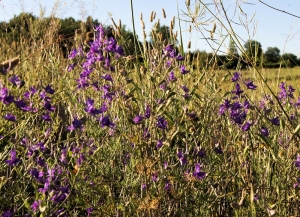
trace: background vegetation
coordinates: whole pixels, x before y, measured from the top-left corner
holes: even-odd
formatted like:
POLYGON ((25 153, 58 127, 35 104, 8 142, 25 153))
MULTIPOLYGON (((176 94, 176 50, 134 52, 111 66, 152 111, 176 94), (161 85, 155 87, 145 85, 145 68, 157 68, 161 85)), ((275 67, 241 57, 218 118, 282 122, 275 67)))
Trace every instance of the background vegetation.
MULTIPOLYGON (((151 40, 147 41, 147 32, 141 40, 123 24, 112 21, 112 27, 103 26, 89 16, 84 23, 71 18, 61 19, 54 17, 45 18, 23 13, 6 23, 1 23, 0 52, 2 56, 0 83, 0 212, 1 216, 276 216, 299 216, 300 159, 299 154, 299 112, 300 104, 298 79, 299 61, 293 54, 283 54, 275 47, 262 51, 260 42, 250 39, 242 44, 233 30, 229 31, 226 21, 219 23, 227 32, 230 41, 227 53, 223 55, 202 51, 184 52, 181 42, 180 33, 173 33, 173 26, 163 26, 151 15, 156 27, 149 33, 151 40)), ((217 16, 209 11, 209 7, 200 1, 193 12, 189 1, 186 1, 187 14, 194 18, 206 13, 218 20, 217 16)), ((221 0, 213 6, 219 8, 226 15, 221 0)), ((190 22, 195 29, 202 24, 190 22)), ((175 22, 183 22, 178 16, 175 22)), ((213 28, 211 35, 217 34, 213 28)))

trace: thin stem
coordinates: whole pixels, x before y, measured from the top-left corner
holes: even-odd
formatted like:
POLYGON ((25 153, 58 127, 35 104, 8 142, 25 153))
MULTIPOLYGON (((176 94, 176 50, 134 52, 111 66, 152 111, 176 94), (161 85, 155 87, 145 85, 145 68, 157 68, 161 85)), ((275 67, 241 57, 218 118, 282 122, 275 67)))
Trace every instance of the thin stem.
POLYGON ((131 9, 132 21, 133 30, 134 36, 134 42, 135 54, 137 57, 137 53, 136 40, 136 33, 135 28, 134 17, 133 4, 133 0, 130 0, 131 5, 131 9))

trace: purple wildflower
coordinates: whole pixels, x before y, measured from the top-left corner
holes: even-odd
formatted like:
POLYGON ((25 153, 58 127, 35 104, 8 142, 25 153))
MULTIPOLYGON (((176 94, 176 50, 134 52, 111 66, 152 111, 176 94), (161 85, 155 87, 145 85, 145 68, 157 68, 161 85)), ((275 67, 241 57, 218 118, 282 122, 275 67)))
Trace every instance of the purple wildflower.
POLYGON ((87 208, 88 217, 92 214, 93 209, 94 208, 91 207, 87 208))
POLYGON ((294 94, 295 90, 291 85, 289 85, 288 90, 288 96, 293 99, 294 97, 293 92, 294 94))
POLYGON ((78 52, 75 47, 74 49, 72 49, 68 57, 70 58, 68 59, 72 59, 75 58, 78 53, 78 52))
POLYGON ((162 140, 158 140, 156 146, 159 150, 161 148, 163 144, 162 140))
POLYGON ((45 102, 44 104, 44 108, 48 111, 52 112, 55 111, 55 106, 52 106, 50 102, 45 102))
POLYGON ((177 79, 175 76, 174 70, 173 72, 172 70, 169 74, 169 81, 176 81, 177 79))
POLYGON ((225 99, 224 103, 220 105, 219 112, 220 115, 223 115, 225 112, 226 111, 231 107, 231 104, 229 100, 227 99, 225 99))
POLYGON ((262 127, 261 130, 261 134, 266 137, 270 136, 269 135, 269 133, 268 128, 264 127, 262 127))
POLYGON ((115 53, 116 51, 116 56, 114 57, 119 58, 120 56, 124 56, 124 50, 121 46, 117 45, 116 44, 115 53))
POLYGON ((8 89, 3 87, 3 88, 0 89, 0 101, 1 101, 5 104, 7 105, 13 102, 14 101, 14 97, 10 95, 8 95, 8 89))
POLYGON ((166 83, 162 83, 159 87, 161 90, 165 90, 166 88, 166 83))
POLYGON ((151 112, 150 106, 148 105, 146 105, 144 117, 146 118, 150 118, 151 112))
POLYGON ((156 172, 155 171, 152 175, 152 180, 153 182, 157 182, 158 180, 158 176, 156 172))
POLYGON ((51 101, 50 97, 48 97, 45 91, 41 91, 43 92, 39 92, 41 93, 39 94, 41 99, 45 100, 43 101, 46 102, 50 102, 51 101))
POLYGON ((5 161, 9 166, 13 167, 17 166, 17 164, 21 161, 19 160, 21 159, 17 158, 17 154, 15 150, 11 150, 10 155, 10 159, 9 159, 5 161))
POLYGON ((167 129, 167 122, 162 116, 158 116, 156 124, 158 128, 162 129, 163 130, 167 129))
POLYGON ((178 54, 176 58, 177 61, 183 61, 184 59, 184 57, 180 54, 178 54))
POLYGON ((2 217, 13 217, 14 216, 14 212, 9 210, 8 210, 4 212, 3 212, 1 216, 2 217))
POLYGON ((54 191, 54 195, 51 197, 51 201, 55 202, 53 203, 55 204, 63 202, 67 197, 67 194, 63 193, 59 191, 54 191))
POLYGON ((241 75, 240 73, 236 72, 234 72, 233 76, 231 80, 233 81, 231 82, 234 82, 238 81, 241 75))
POLYGON ((201 180, 205 178, 206 174, 205 172, 201 171, 201 164, 197 163, 196 165, 195 163, 195 169, 193 173, 193 177, 198 178, 196 179, 201 180))
POLYGON ((171 60, 167 60, 166 63, 166 67, 169 68, 172 66, 172 61, 171 60))
POLYGON ((137 115, 133 120, 135 124, 139 124, 142 120, 143 122, 144 117, 140 115, 137 115))
POLYGON ((10 114, 6 114, 6 115, 2 117, 5 119, 9 121, 15 122, 16 120, 16 116, 12 115, 14 114, 8 113, 10 114))
POLYGON ((73 64, 69 64, 67 68, 68 73, 69 72, 73 70, 77 64, 75 63, 71 63, 73 64))
POLYGON ((54 92, 54 89, 52 89, 52 85, 48 85, 44 88, 45 92, 47 92, 49 94, 54 94, 55 90, 54 92))
POLYGON ((68 130, 72 131, 73 130, 78 129, 83 130, 82 122, 78 119, 76 118, 74 118, 73 122, 72 120, 72 125, 68 127, 68 130))
POLYGON ((190 92, 189 91, 189 89, 184 85, 180 87, 182 88, 182 90, 186 93, 190 92))
POLYGON ((46 166, 46 161, 45 163, 44 157, 43 159, 40 155, 40 157, 37 157, 36 161, 38 165, 42 167, 46 166))
POLYGON ((165 187, 164 185, 164 190, 168 192, 171 191, 172 186, 169 180, 166 180, 165 187))
POLYGON ((43 120, 48 122, 52 121, 52 120, 48 112, 44 114, 40 117, 43 119, 43 120))
POLYGON ((94 68, 84 68, 84 70, 80 73, 80 77, 83 78, 84 77, 88 78, 90 75, 94 70, 94 68))
POLYGON ((12 76, 12 77, 8 79, 14 86, 20 87, 24 86, 25 82, 19 79, 19 77, 15 75, 12 76))
POLYGON ((273 125, 280 126, 280 121, 278 117, 274 117, 276 118, 270 119, 270 121, 273 125))
POLYGON ((111 75, 110 74, 106 74, 100 77, 102 77, 102 78, 108 81, 112 81, 111 82, 113 81, 111 75))
POLYGON ((180 68, 180 70, 181 74, 185 74, 189 73, 189 70, 186 70, 185 66, 183 64, 180 68))
POLYGON ((77 88, 80 89, 84 89, 89 86, 88 79, 87 77, 82 77, 76 80, 77 84, 77 88))
POLYGON ((279 84, 280 92, 278 94, 278 99, 281 100, 287 98, 287 92, 285 88, 285 83, 283 82, 281 82, 280 86, 279 84))
POLYGON ((90 114, 94 115, 99 114, 104 112, 102 109, 98 110, 94 108, 94 100, 89 98, 88 98, 86 102, 86 106, 85 111, 90 114))
POLYGON ((297 159, 294 163, 295 165, 298 169, 299 171, 300 169, 300 155, 297 155, 297 159))
POLYGON ((251 123, 247 121, 242 127, 243 132, 244 131, 248 131, 250 128, 252 124, 251 123))
POLYGON ((96 81, 92 83, 92 85, 95 91, 99 91, 100 89, 97 81, 96 81))
POLYGON ((38 182, 42 183, 44 180, 44 173, 43 171, 39 171, 39 170, 35 168, 31 168, 29 172, 32 177, 35 178, 38 182))
POLYGON ((219 155, 223 154, 223 150, 222 149, 219 145, 220 144, 216 144, 214 150, 216 154, 221 154, 219 155))
POLYGON ((249 81, 245 83, 248 89, 256 90, 257 86, 253 84, 253 81, 249 81))
POLYGON ((37 89, 33 86, 29 88, 31 89, 30 90, 25 92, 23 95, 25 99, 30 99, 37 91, 37 89))
POLYGON ((183 165, 187 164, 187 160, 185 156, 182 152, 183 151, 178 151, 177 154, 178 157, 181 165, 183 165))
POLYGON ((66 164, 67 162, 67 150, 64 146, 61 151, 61 154, 60 159, 61 163, 66 164))
POLYGON ((174 49, 173 45, 171 44, 169 44, 163 49, 168 52, 172 52, 174 49))
POLYGON ((238 96, 239 96, 244 92, 241 88, 238 82, 237 84, 236 82, 235 87, 236 89, 233 91, 231 92, 237 95, 238 96))
POLYGON ((40 204, 41 206, 41 200, 37 200, 39 201, 34 201, 34 202, 31 206, 31 208, 34 213, 38 211, 39 209, 40 204))
POLYGON ((105 117, 101 117, 100 120, 101 126, 102 128, 106 126, 107 127, 111 128, 115 127, 115 124, 111 122, 109 116, 103 116, 105 117))
POLYGON ((296 103, 294 105, 298 107, 299 105, 300 107, 300 97, 298 97, 298 99, 296 103))
POLYGON ((201 149, 197 148, 196 148, 194 152, 196 156, 197 156, 201 158, 205 158, 206 157, 206 153, 204 149, 202 147, 201 149))

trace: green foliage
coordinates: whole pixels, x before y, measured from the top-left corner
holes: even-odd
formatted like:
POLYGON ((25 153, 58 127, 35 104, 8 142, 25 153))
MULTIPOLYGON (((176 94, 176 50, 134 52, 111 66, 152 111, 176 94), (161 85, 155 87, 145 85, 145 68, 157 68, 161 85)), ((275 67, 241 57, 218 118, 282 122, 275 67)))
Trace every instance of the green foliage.
POLYGON ((264 62, 269 63, 278 63, 280 59, 281 55, 280 57, 280 50, 276 47, 268 47, 264 54, 264 62))
MULTIPOLYGON (((1 66, 0 107, 0 215, 14 210, 14 216, 23 216, 27 213, 33 216, 146 216, 265 216, 276 211, 278 216, 299 216, 299 172, 295 163, 299 149, 299 107, 298 93, 285 83, 278 84, 286 79, 273 72, 268 74, 268 84, 256 75, 262 71, 241 72, 233 75, 229 69, 238 67, 239 56, 231 40, 231 52, 225 55, 215 55, 211 52, 199 51, 188 53, 183 61, 169 56, 163 43, 152 43, 142 62, 134 57, 133 33, 124 26, 115 34, 118 44, 124 47, 126 56, 116 56, 116 44, 105 35, 101 42, 105 41, 100 49, 90 50, 88 46, 66 62, 53 42, 58 34, 69 35, 76 29, 85 27, 87 32, 94 21, 89 17, 84 24, 71 18, 61 19, 35 18, 30 16, 13 28, 20 34, 29 37, 28 32, 33 35, 28 41, 18 44, 23 50, 14 54, 23 53, 22 62, 12 70, 5 73, 6 67, 1 66), (11 150, 16 150, 17 165, 12 166, 11 150), (25 81, 25 85, 11 82, 14 75, 25 81), (42 192, 46 180, 50 182, 49 191, 42 192), (17 117, 15 121, 5 118, 9 113, 17 117), (116 125, 110 125, 103 117, 107 117, 116 125), (48 113, 52 121, 43 119, 48 113), (49 46, 38 53, 39 47, 49 46), (87 82, 87 86, 80 87, 84 82, 83 77, 87 82), (245 123, 250 123, 251 127, 245 129, 245 123), (67 73, 69 66, 76 67, 67 73), (268 128, 268 135, 261 130, 268 128), (11 99, 8 95, 14 96, 14 100, 9 103, 11 99), (38 30, 48 23, 47 28, 38 30), (266 85, 274 85, 272 90, 266 85), (36 169, 37 173, 33 173, 30 169, 36 169), (218 70, 216 66, 220 66, 223 70, 218 70), (39 206, 32 206, 40 201, 39 206), (147 108, 151 109, 148 116, 147 108)), ((251 55, 252 66, 256 66, 260 43, 253 41, 246 47, 251 55)), ((282 57, 282 65, 297 62, 295 55, 285 53, 282 57)), ((8 49, 1 42, 1 53, 8 49)), ((174 54, 179 54, 175 47, 174 54)), ((282 73, 288 74, 288 69, 282 73)))
POLYGON ((245 50, 244 59, 249 63, 255 63, 256 66, 260 64, 261 62, 262 51, 262 47, 260 43, 258 41, 252 40, 248 40, 244 45, 245 50))
POLYGON ((81 21, 79 20, 75 20, 74 18, 70 17, 69 18, 61 19, 60 22, 60 29, 59 33, 68 37, 74 36, 76 28, 77 29, 81 29, 81 21))
POLYGON ((238 49, 233 39, 231 37, 230 40, 228 48, 228 56, 233 57, 240 55, 238 53, 238 49))
POLYGON ((282 64, 287 67, 294 67, 299 65, 300 63, 298 61, 297 56, 291 53, 284 53, 281 57, 281 64, 282 64))
POLYGON ((5 39, 11 43, 13 42, 11 41, 20 41, 20 36, 27 38, 31 37, 30 36, 30 30, 33 23, 36 19, 37 18, 30 13, 21 13, 21 14, 17 16, 15 15, 8 23, 4 22, 0 22, 0 37, 3 38, 7 38, 5 39))

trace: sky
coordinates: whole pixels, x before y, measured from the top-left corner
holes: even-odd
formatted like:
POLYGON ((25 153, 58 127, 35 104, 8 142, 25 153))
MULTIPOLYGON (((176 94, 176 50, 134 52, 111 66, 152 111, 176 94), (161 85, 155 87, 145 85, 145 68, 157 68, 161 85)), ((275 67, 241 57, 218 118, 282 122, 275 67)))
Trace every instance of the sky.
MULTIPOLYGON (((229 42, 229 37, 226 30, 221 27, 221 22, 228 30, 229 26, 226 22, 225 16, 220 7, 216 7, 212 2, 220 2, 215 0, 200 0, 207 5, 209 11, 202 5, 197 17, 195 14, 195 5, 199 4, 199 0, 191 0, 189 13, 184 0, 132 0, 133 4, 134 18, 136 30, 140 40, 143 39, 142 29, 140 21, 140 15, 142 12, 146 33, 149 34, 154 25, 155 21, 160 20, 161 25, 166 25, 170 26, 170 22, 175 15, 175 28, 174 33, 179 30, 177 3, 178 1, 179 15, 181 20, 181 24, 183 43, 185 51, 188 51, 187 45, 191 40, 191 51, 198 50, 204 50, 211 52, 218 49, 226 53, 229 42), (213 23, 216 23, 216 30, 214 36, 214 41, 210 39, 210 31, 213 27, 213 23), (150 23, 150 15, 152 11, 156 11, 156 18, 154 22, 150 23), (191 23, 192 17, 185 14, 191 13, 195 22, 191 23), (162 8, 166 13, 166 18, 163 17, 162 8), (188 32, 190 24, 192 27, 192 31, 188 32), (211 12, 217 16, 212 16, 211 12)), ((222 0, 228 19, 232 20, 232 27, 239 38, 242 45, 249 39, 256 40, 260 42, 264 51, 269 47, 278 47, 282 53, 292 53, 300 57, 300 19, 275 10, 259 2, 259 0, 222 0), (236 7, 238 2, 241 7, 236 7)), ((118 23, 119 19, 126 25, 129 30, 132 30, 132 24, 130 0, 0 0, 0 21, 9 21, 13 16, 18 14, 23 11, 32 13, 38 17, 42 8, 45 12, 46 17, 53 13, 59 18, 73 17, 76 19, 84 19, 88 16, 91 16, 104 24, 108 25, 112 24, 111 17, 118 23)), ((300 0, 261 0, 264 2, 278 9, 300 16, 300 0)))

